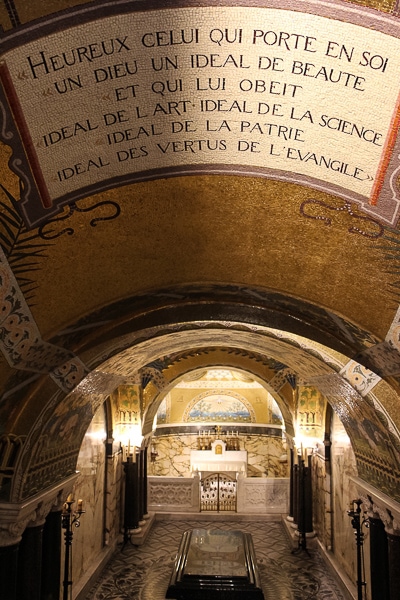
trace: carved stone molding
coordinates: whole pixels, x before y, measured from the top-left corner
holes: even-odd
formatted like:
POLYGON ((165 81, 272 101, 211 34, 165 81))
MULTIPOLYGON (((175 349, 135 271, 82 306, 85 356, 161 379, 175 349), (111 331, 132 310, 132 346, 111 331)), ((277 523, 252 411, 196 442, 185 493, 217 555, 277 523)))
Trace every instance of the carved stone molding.
POLYGON ((200 483, 198 475, 191 478, 186 478, 156 477, 148 477, 148 507, 150 511, 167 512, 200 512, 199 495, 200 483))
POLYGON ((366 506, 366 513, 368 517, 372 518, 379 519, 383 522, 386 532, 392 535, 400 536, 400 522, 396 519, 388 508, 384 508, 374 503, 370 496, 359 495, 365 508, 366 506))
POLYGON ((52 488, 44 491, 21 503, 0 503, 0 546, 8 546, 18 544, 26 527, 33 527, 43 525, 47 516, 52 510, 60 510, 66 499, 71 492, 78 474, 77 473, 52 488))
POLYGON ((363 507, 366 512, 367 516, 374 518, 380 518, 384 524, 386 532, 392 535, 400 536, 400 504, 379 490, 359 478, 354 477, 353 480, 358 490, 359 496, 363 503, 363 507))
POLYGON ((267 514, 287 514, 289 506, 289 478, 248 478, 240 475, 238 479, 237 500, 237 513, 267 514))
POLYGON ((369 495, 365 494, 360 494, 360 499, 362 500, 362 504, 364 509, 364 511, 368 518, 373 519, 379 519, 383 520, 383 515, 384 511, 380 507, 375 505, 372 499, 369 495))

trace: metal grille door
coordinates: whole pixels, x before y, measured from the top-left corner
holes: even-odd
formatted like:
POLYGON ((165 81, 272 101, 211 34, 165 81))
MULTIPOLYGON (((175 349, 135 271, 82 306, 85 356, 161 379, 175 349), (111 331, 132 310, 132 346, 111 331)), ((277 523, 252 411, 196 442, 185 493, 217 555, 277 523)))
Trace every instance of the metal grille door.
POLYGON ((231 511, 236 512, 236 497, 237 485, 236 478, 223 473, 214 473, 201 480, 201 511, 215 511, 220 512, 231 511))

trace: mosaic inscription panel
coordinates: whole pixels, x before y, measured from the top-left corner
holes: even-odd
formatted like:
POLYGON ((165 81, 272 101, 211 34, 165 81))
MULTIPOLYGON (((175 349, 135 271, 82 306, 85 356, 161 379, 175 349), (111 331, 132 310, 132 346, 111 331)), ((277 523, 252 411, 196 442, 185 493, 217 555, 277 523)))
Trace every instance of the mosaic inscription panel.
MULTIPOLYGON (((371 205, 377 204, 395 141, 389 134, 398 124, 398 74, 400 67, 400 39, 371 28, 367 31, 357 24, 280 8, 219 6, 193 7, 127 12, 93 20, 36 39, 3 53, 0 70, 3 86, 12 108, 41 200, 41 220, 57 206, 92 191, 127 181, 183 172, 230 172, 260 174, 306 182, 371 205)), ((22 203, 26 216, 31 210, 26 201, 22 203)), ((359 19, 348 11, 347 18, 359 19)), ((397 203, 390 209, 397 212, 397 203)))

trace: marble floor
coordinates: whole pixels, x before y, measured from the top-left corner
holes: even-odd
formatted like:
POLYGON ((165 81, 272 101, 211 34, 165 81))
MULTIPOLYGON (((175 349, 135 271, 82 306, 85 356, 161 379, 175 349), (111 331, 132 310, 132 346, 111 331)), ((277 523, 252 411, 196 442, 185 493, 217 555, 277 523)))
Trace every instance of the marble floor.
POLYGON ((307 543, 307 551, 300 549, 290 541, 282 522, 258 520, 236 522, 228 520, 184 520, 157 520, 153 525, 143 545, 135 546, 129 543, 120 546, 95 584, 86 596, 84 600, 164 600, 175 557, 182 534, 186 530, 195 528, 228 529, 240 529, 252 534, 265 600, 352 600, 351 596, 335 577, 315 544, 307 543))

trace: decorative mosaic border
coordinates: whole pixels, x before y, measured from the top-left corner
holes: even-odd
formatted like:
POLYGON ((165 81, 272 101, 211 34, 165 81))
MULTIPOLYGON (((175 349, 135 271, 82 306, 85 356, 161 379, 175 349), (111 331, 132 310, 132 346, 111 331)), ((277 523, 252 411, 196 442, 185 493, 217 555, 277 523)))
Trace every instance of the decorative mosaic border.
POLYGON ((34 319, 4 254, 0 246, 0 301, 1 305, 0 318, 0 349, 10 366, 17 369, 39 373, 48 373, 53 380, 68 394, 83 378, 88 372, 82 361, 71 352, 55 345, 43 341, 34 319))

